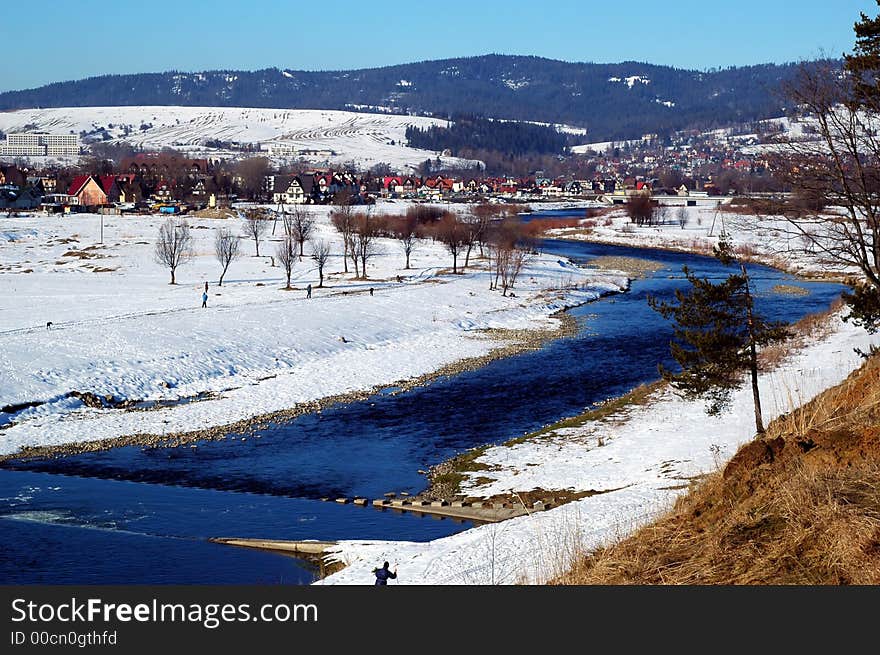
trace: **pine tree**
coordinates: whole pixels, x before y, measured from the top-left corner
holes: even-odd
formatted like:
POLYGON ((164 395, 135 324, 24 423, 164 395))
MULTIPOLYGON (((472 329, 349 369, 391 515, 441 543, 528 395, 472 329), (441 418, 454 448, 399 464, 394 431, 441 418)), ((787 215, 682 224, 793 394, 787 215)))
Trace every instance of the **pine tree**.
MULTIPOLYGON (((755 313, 749 278, 744 265, 740 262, 740 273, 731 274, 719 284, 698 277, 686 266, 683 271, 691 286, 688 290, 675 290, 676 302, 662 302, 649 297, 649 304, 665 318, 674 322, 674 337, 670 344, 672 357, 682 369, 677 374, 659 364, 660 375, 686 398, 702 398, 708 401, 706 410, 709 415, 717 415, 729 406, 732 391, 742 386, 742 372, 750 372, 754 405, 756 430, 759 435, 764 433, 758 382, 757 348, 786 339, 790 335, 783 323, 767 321, 755 313)), ((728 247, 722 244, 716 253, 724 264, 733 262, 728 247)))
POLYGON ((854 27, 856 42, 853 53, 845 55, 845 68, 855 77, 855 100, 865 106, 876 109, 880 98, 880 15, 872 19, 861 12, 859 22, 855 23, 854 27))

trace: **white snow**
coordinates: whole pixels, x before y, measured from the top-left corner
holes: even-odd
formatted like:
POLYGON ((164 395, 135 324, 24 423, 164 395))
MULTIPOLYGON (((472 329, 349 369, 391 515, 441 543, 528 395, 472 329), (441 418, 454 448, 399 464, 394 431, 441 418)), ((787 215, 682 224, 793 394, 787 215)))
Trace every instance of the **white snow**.
MULTIPOLYGON (((328 159, 331 164, 353 162, 365 168, 382 161, 393 166, 414 169, 427 159, 436 159, 437 152, 407 147, 405 132, 410 125, 423 128, 435 125, 446 127, 446 120, 423 117, 327 110, 306 110, 218 107, 131 106, 127 107, 89 107, 34 109, 0 112, 0 130, 6 133, 37 130, 60 134, 94 132, 102 128, 111 136, 110 142, 126 142, 146 150, 160 150, 167 146, 193 155, 233 157, 242 155, 236 151, 208 149, 204 143, 216 140, 235 143, 260 144, 276 141, 293 144, 300 150, 331 150, 336 154, 328 159)), ((470 167, 478 161, 442 156, 443 165, 455 168, 470 167)))
POLYGON ((569 149, 572 153, 579 154, 584 154, 590 151, 597 153, 604 153, 610 148, 618 147, 625 148, 634 145, 640 145, 642 142, 641 138, 636 140, 611 141, 588 143, 574 146, 569 149))
MULTIPOLYGON (((416 377, 463 358, 484 354, 500 344, 477 332, 483 328, 547 328, 557 323, 548 316, 558 310, 625 287, 623 275, 580 269, 554 257, 537 256, 522 275, 513 299, 488 290, 487 271, 474 270, 457 277, 442 272, 452 261, 439 244, 423 243, 412 257, 413 270, 403 270, 404 260, 396 241, 380 239, 380 253, 371 261, 367 283, 341 274, 340 241, 328 223, 328 207, 317 207, 318 237, 332 242, 334 256, 326 269, 328 289, 314 289, 312 300, 305 300, 305 285, 318 285, 317 270, 308 256, 294 267, 292 291, 283 291, 283 270, 270 262, 282 230, 261 245, 261 258, 254 257, 254 241, 242 240, 243 257, 232 264, 222 287, 215 285, 220 271, 212 252, 215 227, 241 231, 238 220, 192 219, 196 258, 178 270, 178 285, 168 286, 169 273, 152 260, 153 245, 162 217, 104 217, 104 246, 98 245, 100 216, 79 214, 63 217, 0 218, 0 295, 13 300, 0 308, 0 407, 36 401, 44 404, 13 414, 0 429, 0 453, 10 454, 27 445, 59 444, 132 434, 195 430, 288 408, 303 402, 416 377), (214 398, 147 412, 88 408, 67 393, 88 390, 101 396, 148 401, 188 398, 206 392, 219 394, 214 398), (211 282, 207 309, 200 308, 204 280, 211 282), (69 251, 81 251, 98 258, 80 259, 69 251)), ((403 203, 384 205, 385 211, 405 212, 403 203)))
POLYGON ((611 83, 625 83, 631 90, 637 82, 646 85, 651 83, 651 79, 638 75, 634 75, 623 78, 615 77, 610 77, 607 81, 611 83))
POLYGON ((518 79, 503 79, 502 82, 503 84, 512 90, 518 90, 522 88, 526 87, 530 85, 531 81, 525 78, 520 78, 518 79))

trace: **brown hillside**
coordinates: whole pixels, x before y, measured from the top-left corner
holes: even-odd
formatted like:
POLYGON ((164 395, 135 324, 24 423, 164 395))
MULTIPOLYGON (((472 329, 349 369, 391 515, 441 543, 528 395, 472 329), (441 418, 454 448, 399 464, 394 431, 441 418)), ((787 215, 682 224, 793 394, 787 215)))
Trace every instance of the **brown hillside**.
POLYGON ((745 444, 723 470, 704 478, 685 496, 679 499, 670 513, 617 544, 585 556, 573 570, 553 582, 565 584, 880 584, 880 356, 875 355, 848 379, 797 410, 772 422, 765 438, 745 444))

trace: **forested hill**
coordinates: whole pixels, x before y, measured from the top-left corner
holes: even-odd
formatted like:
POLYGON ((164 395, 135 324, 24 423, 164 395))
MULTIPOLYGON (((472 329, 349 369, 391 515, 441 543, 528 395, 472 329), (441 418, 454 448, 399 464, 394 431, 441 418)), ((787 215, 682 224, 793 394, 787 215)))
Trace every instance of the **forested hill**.
POLYGON ((691 127, 705 128, 780 115, 784 104, 778 93, 780 83, 794 74, 797 66, 770 64, 700 72, 634 62, 611 64, 572 63, 529 56, 488 55, 476 57, 431 61, 352 71, 308 72, 274 68, 256 71, 174 72, 105 76, 51 84, 40 88, 0 93, 0 110, 41 107, 143 105, 220 106, 337 109, 352 109, 440 116, 465 113, 499 118, 569 124, 588 128, 591 141, 637 137, 647 132, 661 133, 691 127))

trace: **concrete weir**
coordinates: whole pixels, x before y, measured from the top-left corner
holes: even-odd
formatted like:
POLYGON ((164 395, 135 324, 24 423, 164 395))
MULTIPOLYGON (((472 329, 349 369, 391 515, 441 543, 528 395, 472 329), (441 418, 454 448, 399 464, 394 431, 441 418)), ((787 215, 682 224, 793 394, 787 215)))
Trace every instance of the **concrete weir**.
POLYGON ((372 500, 372 506, 378 509, 422 514, 442 518, 450 518, 461 521, 472 521, 476 523, 494 523, 548 508, 551 505, 544 503, 536 503, 534 507, 525 508, 523 504, 455 501, 430 501, 415 499, 372 500))
POLYGON ((325 541, 302 541, 274 540, 243 538, 212 538, 208 540, 215 543, 274 551, 302 556, 323 556, 329 547, 334 546, 337 542, 325 541))
POLYGON ((328 548, 334 546, 337 542, 305 540, 301 541, 256 539, 250 538, 209 538, 210 542, 221 544, 274 552, 293 556, 310 562, 317 566, 321 577, 328 575, 337 569, 340 565, 327 564, 324 557, 328 548))

